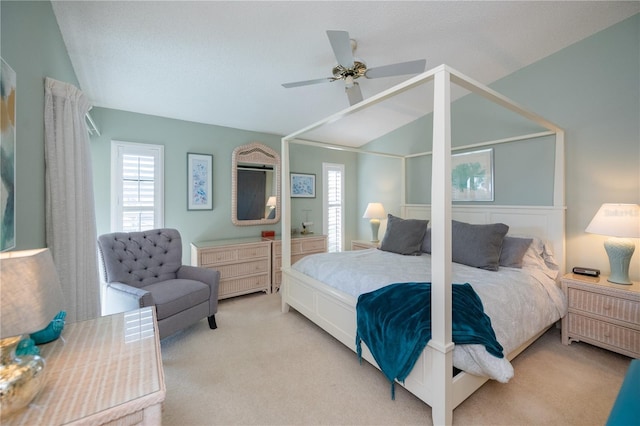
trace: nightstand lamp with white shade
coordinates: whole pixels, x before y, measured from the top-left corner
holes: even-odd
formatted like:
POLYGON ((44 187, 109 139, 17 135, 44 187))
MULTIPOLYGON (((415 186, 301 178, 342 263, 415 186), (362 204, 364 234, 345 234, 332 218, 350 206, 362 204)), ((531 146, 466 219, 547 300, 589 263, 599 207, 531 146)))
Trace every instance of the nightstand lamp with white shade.
POLYGON ((386 218, 386 214, 383 205, 380 203, 369 203, 362 218, 370 219, 371 228, 372 232, 372 237, 371 242, 378 242, 378 235, 380 223, 380 219, 386 218))
POLYGON ((28 405, 44 385, 45 363, 39 355, 25 355, 15 356, 16 347, 22 338, 46 328, 63 307, 63 296, 53 260, 48 248, 0 253, 0 412, 4 418, 28 405))
POLYGON ((640 205, 636 204, 613 204, 605 203, 600 208, 588 226, 585 231, 591 233, 604 235, 612 237, 605 241, 604 246, 609 258, 611 271, 608 281, 619 284, 633 284, 629 277, 629 271, 630 261, 635 249, 635 245, 631 238, 640 238, 640 205))

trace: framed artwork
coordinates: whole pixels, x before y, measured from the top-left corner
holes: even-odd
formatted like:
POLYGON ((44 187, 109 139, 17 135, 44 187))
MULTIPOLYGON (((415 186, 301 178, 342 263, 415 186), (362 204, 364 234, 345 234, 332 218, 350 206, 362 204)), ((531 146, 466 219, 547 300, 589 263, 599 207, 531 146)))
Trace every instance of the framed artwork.
POLYGON ((8 250, 15 247, 15 149, 16 142, 15 138, 16 130, 16 72, 0 57, 0 121, 1 125, 0 142, 0 251, 8 250))
POLYGON ((452 155, 452 201, 494 201, 493 186, 493 148, 485 149, 452 155))
POLYGON ((315 182, 316 178, 315 174, 309 174, 291 173, 290 177, 291 183, 291 197, 302 198, 315 198, 315 182))
POLYGON ((187 175, 188 180, 187 197, 187 210, 213 210, 213 155, 203 154, 187 153, 187 175))

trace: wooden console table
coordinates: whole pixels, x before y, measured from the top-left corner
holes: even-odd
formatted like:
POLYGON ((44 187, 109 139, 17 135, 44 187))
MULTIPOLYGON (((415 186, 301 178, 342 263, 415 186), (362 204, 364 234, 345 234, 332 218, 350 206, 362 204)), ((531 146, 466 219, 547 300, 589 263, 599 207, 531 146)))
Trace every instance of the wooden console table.
POLYGON ((138 310, 66 325, 60 338, 53 342, 40 346, 41 352, 46 361, 46 385, 28 407, 8 418, 2 418, 2 425, 77 425, 81 424, 102 425, 160 425, 162 406, 166 391, 154 308, 143 308, 138 310))

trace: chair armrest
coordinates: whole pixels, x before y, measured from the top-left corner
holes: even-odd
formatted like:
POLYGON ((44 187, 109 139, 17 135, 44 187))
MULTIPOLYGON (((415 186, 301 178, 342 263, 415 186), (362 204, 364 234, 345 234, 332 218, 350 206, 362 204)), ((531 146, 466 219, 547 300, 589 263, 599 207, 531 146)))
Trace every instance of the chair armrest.
POLYGON ((202 267, 197 267, 183 264, 177 272, 177 279, 188 279, 202 282, 210 286, 211 290, 210 305, 210 310, 209 315, 213 315, 217 312, 219 288, 220 272, 216 270, 202 267))
POLYGON ((118 313, 155 305, 152 294, 148 291, 119 282, 106 283, 105 294, 105 314, 111 314, 118 313))

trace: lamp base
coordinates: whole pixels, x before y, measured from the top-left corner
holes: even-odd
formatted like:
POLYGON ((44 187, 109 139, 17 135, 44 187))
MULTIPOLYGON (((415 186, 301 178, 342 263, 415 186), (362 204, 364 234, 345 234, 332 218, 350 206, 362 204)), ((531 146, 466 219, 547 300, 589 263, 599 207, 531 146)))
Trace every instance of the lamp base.
POLYGON ((635 249, 635 245, 630 239, 618 238, 611 238, 605 241, 604 246, 609 258, 611 272, 608 281, 613 283, 627 285, 633 284, 629 276, 629 271, 630 261, 635 249))
POLYGON ((375 242, 375 243, 379 242, 378 237, 379 228, 380 224, 380 220, 378 219, 371 219, 370 222, 372 233, 372 237, 371 242, 375 242))
POLYGON ((21 339, 21 335, 0 340, 0 413, 3 419, 25 407, 29 404, 42 388, 45 382, 45 363, 44 359, 36 355, 28 355, 15 357, 15 351, 17 346, 21 339))

